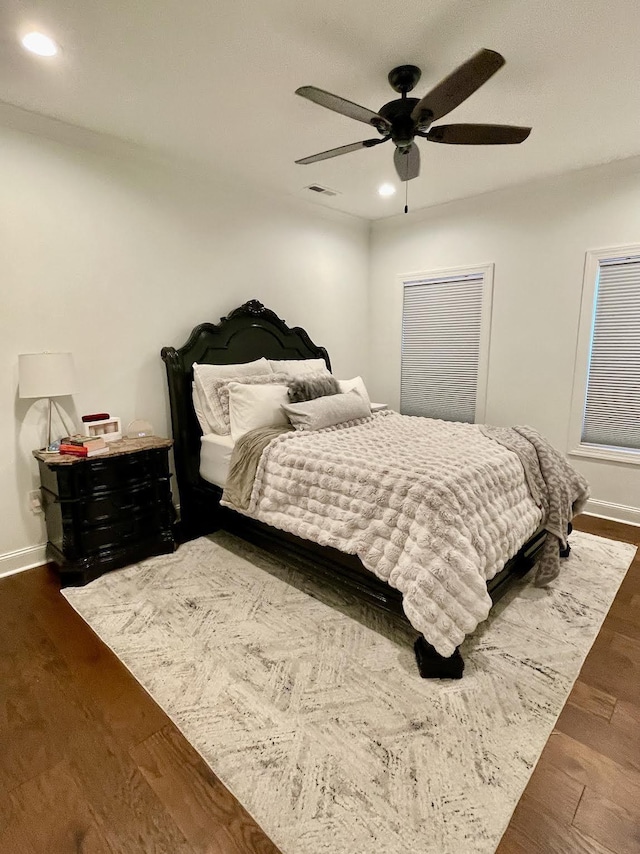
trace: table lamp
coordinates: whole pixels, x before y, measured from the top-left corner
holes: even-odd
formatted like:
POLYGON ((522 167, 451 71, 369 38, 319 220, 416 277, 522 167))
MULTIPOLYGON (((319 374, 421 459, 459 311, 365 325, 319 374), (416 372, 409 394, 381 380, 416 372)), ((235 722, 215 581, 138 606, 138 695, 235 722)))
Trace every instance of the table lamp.
MULTIPOLYGON (((77 391, 77 383, 74 363, 72 354, 68 352, 43 352, 18 355, 19 398, 49 398, 47 442, 46 448, 50 448, 51 440, 52 408, 54 404, 53 398, 72 394, 77 391)), ((59 414, 59 409, 56 405, 59 414)))

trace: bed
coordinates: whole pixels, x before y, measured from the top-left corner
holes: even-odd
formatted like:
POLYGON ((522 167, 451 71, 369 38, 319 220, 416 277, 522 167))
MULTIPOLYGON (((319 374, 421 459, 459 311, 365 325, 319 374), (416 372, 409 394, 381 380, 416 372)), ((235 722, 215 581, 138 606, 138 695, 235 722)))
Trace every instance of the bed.
MULTIPOLYGON (((216 324, 204 323, 195 327, 185 344, 179 348, 164 347, 161 354, 166 366, 174 446, 174 457, 181 512, 179 540, 188 540, 223 528, 266 549, 276 548, 302 571, 328 579, 384 609, 404 616, 402 594, 366 568, 357 556, 300 537, 221 506, 224 480, 233 444, 228 437, 203 437, 192 403, 193 364, 230 365, 249 362, 263 357, 276 360, 322 359, 329 370, 331 365, 327 351, 314 343, 304 329, 289 326, 272 311, 256 300, 251 300, 233 311, 216 324)), ((546 533, 539 527, 521 546, 517 552, 485 586, 494 604, 513 583, 533 567, 544 545, 546 533)), ((453 655, 442 656, 421 634, 415 642, 416 659, 421 676, 425 678, 461 678, 464 664, 458 648, 453 655)))

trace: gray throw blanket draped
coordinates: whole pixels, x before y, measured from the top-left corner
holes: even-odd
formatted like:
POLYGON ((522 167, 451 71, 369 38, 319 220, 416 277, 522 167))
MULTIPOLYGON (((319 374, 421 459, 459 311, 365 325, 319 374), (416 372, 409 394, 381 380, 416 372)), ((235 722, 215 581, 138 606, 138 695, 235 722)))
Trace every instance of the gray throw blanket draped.
POLYGON ((566 547, 568 524, 574 516, 583 509, 589 497, 589 487, 587 482, 551 444, 533 428, 526 426, 517 426, 512 428, 481 425, 480 429, 482 433, 515 453, 519 458, 523 466, 526 480, 533 499, 543 512, 542 526, 548 533, 536 570, 534 582, 537 587, 546 586, 558 576, 560 569, 559 549, 566 547))
POLYGON ((272 440, 283 433, 293 430, 291 426, 271 428, 258 428, 250 431, 239 438, 232 451, 229 470, 223 493, 223 499, 238 508, 244 510, 248 510, 256 474, 257 468, 264 450, 272 440))

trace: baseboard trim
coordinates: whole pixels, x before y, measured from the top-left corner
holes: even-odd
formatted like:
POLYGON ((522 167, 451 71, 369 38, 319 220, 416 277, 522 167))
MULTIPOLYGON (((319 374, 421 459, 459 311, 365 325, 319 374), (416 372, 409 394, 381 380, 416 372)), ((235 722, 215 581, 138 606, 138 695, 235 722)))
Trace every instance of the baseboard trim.
POLYGON ((0 555, 0 578, 14 574, 46 563, 46 543, 28 547, 0 555))
POLYGON ((640 526, 640 508, 592 499, 587 502, 584 512, 589 515, 597 516, 609 520, 640 526))

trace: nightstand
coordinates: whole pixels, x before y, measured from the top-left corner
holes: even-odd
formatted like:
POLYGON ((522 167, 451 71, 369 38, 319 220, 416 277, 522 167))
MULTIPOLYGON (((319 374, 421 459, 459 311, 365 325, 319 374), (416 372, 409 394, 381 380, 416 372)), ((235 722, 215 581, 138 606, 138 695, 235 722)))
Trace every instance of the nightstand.
POLYGON ((384 403, 378 403, 372 402, 371 405, 371 409, 372 413, 383 411, 388 409, 388 404, 384 403))
POLYGON ((155 437, 124 439, 110 443, 108 452, 90 458, 34 453, 39 462, 42 498, 48 535, 47 558, 56 564, 64 585, 83 585, 107 571, 133 563, 154 555, 172 552, 175 547, 173 534, 174 510, 171 499, 168 453, 172 444, 171 440, 155 437))

